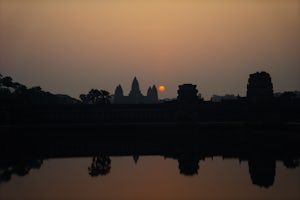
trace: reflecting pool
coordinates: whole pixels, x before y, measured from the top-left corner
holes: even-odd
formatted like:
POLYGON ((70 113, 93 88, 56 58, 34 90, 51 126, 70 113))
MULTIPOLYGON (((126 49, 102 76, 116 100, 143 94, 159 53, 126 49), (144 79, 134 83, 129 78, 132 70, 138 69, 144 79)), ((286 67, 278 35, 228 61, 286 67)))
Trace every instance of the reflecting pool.
POLYGON ((263 162, 244 160, 233 158, 225 158, 220 156, 201 158, 194 168, 186 164, 182 163, 182 159, 174 158, 163 156, 135 156, 106 156, 46 159, 38 162, 39 165, 32 164, 30 169, 24 174, 20 174, 12 173, 10 180, 2 181, 0 185, 0 199, 113 199, 215 199, 300 199, 300 176, 299 159, 291 161, 275 161, 269 165, 265 158, 263 162), (184 173, 191 168, 196 169, 195 173, 184 173), (91 172, 93 167, 99 169, 93 175, 91 172))

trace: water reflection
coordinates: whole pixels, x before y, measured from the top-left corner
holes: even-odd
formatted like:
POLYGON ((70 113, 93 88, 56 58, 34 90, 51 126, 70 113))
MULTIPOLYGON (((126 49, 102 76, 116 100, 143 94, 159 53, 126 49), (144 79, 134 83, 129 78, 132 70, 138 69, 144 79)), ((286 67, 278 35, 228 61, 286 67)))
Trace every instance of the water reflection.
POLYGON ((140 146, 131 147, 127 144, 127 149, 118 147, 121 145, 106 141, 105 143, 85 144, 83 149, 82 144, 59 144, 47 146, 43 145, 43 148, 38 148, 30 157, 25 153, 21 151, 19 157, 12 152, 4 154, 0 162, 0 183, 11 181, 12 175, 23 176, 28 175, 31 169, 39 169, 42 165, 44 160, 62 157, 91 157, 91 161, 89 166, 87 166, 88 174, 92 177, 104 176, 109 174, 113 165, 110 157, 131 156, 137 166, 141 155, 157 155, 162 156, 166 159, 173 159, 177 161, 178 173, 184 176, 197 176, 201 171, 200 167, 208 158, 212 158, 220 156, 224 159, 235 159, 241 162, 248 162, 248 167, 249 175, 253 184, 258 186, 267 188, 273 185, 275 181, 276 171, 276 162, 281 161, 286 169, 293 169, 299 167, 300 159, 300 154, 297 152, 293 152, 286 150, 279 151, 276 147, 277 153, 270 147, 258 150, 250 146, 246 149, 242 148, 228 149, 228 147, 224 149, 216 146, 202 145, 196 146, 195 143, 186 145, 163 144, 162 146, 154 145, 147 142, 140 146), (97 152, 96 156, 93 152, 97 152))
POLYGON ((30 170, 33 169, 40 169, 43 163, 43 160, 31 158, 32 159, 24 159, 24 158, 21 160, 19 160, 12 164, 11 163, 7 163, 7 164, 5 167, 3 161, 0 168, 0 183, 3 182, 7 182, 11 180, 12 175, 24 176, 29 174, 30 170))
MULTIPOLYGON (((258 186, 267 188, 273 185, 275 180, 276 170, 276 160, 273 155, 267 155, 259 154, 261 155, 252 156, 247 160, 241 160, 241 158, 236 158, 234 159, 249 163, 248 164, 248 168, 250 177, 253 184, 258 186)), ((0 182, 6 182, 11 181, 12 175, 23 176, 28 175, 31 169, 40 169, 43 163, 43 160, 39 159, 28 158, 28 159, 23 158, 23 159, 13 163, 6 163, 6 167, 3 162, 1 162, 0 177, 0 182)), ((171 157, 169 156, 164 156, 165 159, 172 159, 177 160, 178 164, 178 170, 179 174, 186 176, 194 176, 198 175, 199 171, 200 160, 204 163, 207 158, 194 155, 180 155, 171 157)), ((88 168, 88 174, 92 177, 102 176, 107 175, 111 172, 112 164, 110 156, 104 155, 97 156, 93 156, 90 166, 88 168)), ((286 169, 294 169, 299 167, 300 159, 298 158, 284 157, 281 161, 286 169)), ((135 164, 138 164, 138 159, 141 157, 137 155, 133 155, 133 160, 135 164)))
MULTIPOLYGON (((296 199, 300 197, 300 194, 297 189, 300 183, 299 179, 300 173, 299 167, 292 169, 287 169, 282 161, 277 161, 270 159, 265 160, 264 157, 249 160, 229 159, 222 157, 204 157, 198 162, 193 158, 175 158, 160 156, 139 156, 139 161, 136 165, 132 156, 104 156, 103 155, 90 158, 46 159, 39 170, 32 170, 24 177, 14 174, 9 182, 1 184, 0 191, 0 199, 7 199, 15 194, 16 198, 11 199, 23 199, 23 195, 37 199, 48 197, 48 192, 53 193, 59 190, 62 193, 51 197, 55 199, 72 199, 72 197, 91 199, 99 198, 110 199, 131 199, 131 197, 146 197, 152 197, 156 199, 174 199, 178 195, 178 199, 187 199, 185 198, 198 199, 201 197, 205 199, 228 199, 236 197, 238 199, 249 196, 248 199, 261 199, 256 197, 263 194, 267 197, 275 197, 284 199, 285 195, 289 195, 293 197, 288 199, 296 199), (193 168, 192 173, 180 173, 182 165, 178 165, 183 159, 188 169, 193 168), (190 167, 191 163, 202 167, 198 169, 198 174, 194 173, 194 167, 190 167), (263 190, 258 187, 249 187, 252 183, 261 186, 268 187, 267 190, 263 190), (91 197, 86 193, 91 193, 95 195, 91 197), (158 198, 159 194, 167 198, 158 198), (147 189, 153 192, 147 194, 147 189), (135 187, 137 191, 143 191, 134 193, 135 187), (276 174, 277 180, 274 179, 276 169, 276 174), (40 190, 46 192, 41 194, 40 190), (224 194, 223 190, 229 193, 224 194), (290 193, 285 194, 286 190, 290 193), (189 191, 188 194, 183 191, 189 191)), ((293 163, 300 161, 296 160, 293 163)))
POLYGON ((178 160, 178 166, 180 174, 184 175, 189 176, 197 175, 198 174, 199 166, 200 157, 196 155, 180 155, 176 157, 172 157, 177 160, 178 160))
POLYGON ((94 156, 92 159, 92 163, 90 167, 88 167, 88 171, 90 175, 90 176, 94 177, 99 175, 103 176, 108 174, 109 172, 110 174, 111 164, 111 160, 109 156, 94 156))
POLYGON ((133 155, 133 159, 135 163, 136 164, 137 164, 139 159, 139 155, 133 155))
POLYGON ((276 164, 275 159, 270 158, 261 156, 257 156, 248 160, 248 164, 250 176, 253 184, 256 185, 267 188, 273 185, 274 183, 275 176, 276 172, 276 164))
MULTIPOLYGON (((32 138, 21 140, 8 140, 0 146, 0 199, 13 195, 15 188, 42 184, 49 188, 62 180, 51 181, 48 176, 55 177, 63 177, 69 180, 78 179, 77 182, 72 181, 68 183, 62 182, 61 184, 79 188, 88 186, 98 191, 99 184, 107 190, 107 199, 113 199, 110 195, 121 188, 139 187, 139 191, 147 192, 149 190, 142 185, 153 179, 153 184, 146 187, 156 188, 154 192, 157 196, 163 192, 161 188, 174 187, 166 194, 172 199, 181 194, 181 199, 192 199, 209 197, 213 194, 203 197, 195 191, 205 188, 210 191, 218 190, 219 193, 225 195, 221 191, 231 187, 232 191, 239 190, 247 190, 243 196, 228 196, 243 199, 253 191, 248 186, 253 185, 260 190, 267 189, 274 196, 278 196, 278 191, 287 191, 300 185, 300 171, 299 167, 300 157, 299 136, 294 134, 279 133, 275 134, 266 133, 252 134, 218 133, 217 131, 208 133, 195 135, 193 131, 187 135, 155 135, 146 139, 140 138, 136 135, 127 134, 126 136, 118 135, 118 140, 113 137, 101 137, 96 134, 87 136, 86 138, 61 136, 59 140, 49 134, 47 140, 32 138), (192 194, 177 193, 183 189, 192 194), (31 179, 34 175, 38 177, 33 184, 31 179), (291 170, 294 176, 288 177, 291 170), (24 180, 23 185, 18 180, 24 180), (234 179, 241 179, 243 176, 243 180, 231 180, 234 179), (57 164, 51 166, 53 162, 57 164), (124 185, 115 186, 122 183, 124 185), (41 170, 43 175, 39 174, 41 170), (91 186, 92 182, 96 184, 91 186)), ((289 195, 294 199, 300 198, 300 193, 293 190, 289 195)), ((120 196, 115 196, 115 199, 120 199, 120 196)), ((220 196, 214 199, 224 199, 220 196)), ((132 199, 130 194, 127 199, 132 199)), ((166 199, 162 197, 157 199, 166 199)), ((87 187, 85 190, 90 191, 87 187)), ((65 199, 61 197, 57 199, 65 199)))
POLYGON ((288 159, 284 159, 283 162, 284 166, 289 169, 293 169, 297 167, 299 167, 299 162, 300 164, 299 160, 300 161, 299 159, 295 159, 292 158, 288 159))
MULTIPOLYGON (((251 178, 253 184, 264 187, 268 187, 274 184, 275 177, 276 173, 276 160, 271 158, 259 156, 247 160, 249 170, 249 174, 251 178)), ((31 169, 40 169, 43 163, 43 160, 24 160, 7 167, 2 167, 0 172, 1 182, 6 182, 11 180, 12 175, 24 176, 29 174, 31 169)), ((92 177, 103 176, 109 174, 111 170, 111 158, 108 156, 94 156, 90 165, 88 168, 88 174, 92 177)), ((194 156, 181 156, 177 158, 172 158, 177 160, 178 164, 178 170, 181 175, 189 176, 193 176, 198 175, 199 169, 199 165, 200 159, 194 156)), ((290 159, 286 158, 282 161, 286 169, 294 169, 299 167, 299 159, 290 159)), ((139 156, 133 156, 133 158, 139 158, 139 156)), ((205 162, 205 158, 202 158, 202 162, 205 162)), ((137 164, 137 160, 134 160, 135 164, 137 164)), ((170 158, 169 156, 164 158, 170 158)))

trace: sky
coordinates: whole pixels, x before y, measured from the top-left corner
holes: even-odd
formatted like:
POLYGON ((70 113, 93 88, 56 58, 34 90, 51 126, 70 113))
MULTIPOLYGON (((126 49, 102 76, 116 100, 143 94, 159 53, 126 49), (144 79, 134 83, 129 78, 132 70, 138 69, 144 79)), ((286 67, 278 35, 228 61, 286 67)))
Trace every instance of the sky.
POLYGON ((139 80, 141 92, 145 95, 150 85, 165 85, 166 89, 163 93, 159 92, 159 98, 173 98, 177 96, 178 85, 186 83, 196 84, 198 90, 206 100, 214 94, 220 95, 231 94, 245 96, 249 74, 259 71, 266 71, 270 73, 273 82, 274 92, 300 90, 300 0, 294 0, 110 0, 62 0, 58 1, 42 0, 0 0, 0 73, 5 76, 11 76, 14 80, 24 84, 29 87, 40 86, 48 92, 67 94, 78 99, 79 94, 86 93, 92 88, 103 89, 113 93, 117 85, 121 83, 125 96, 129 93, 132 81, 135 75, 139 80))

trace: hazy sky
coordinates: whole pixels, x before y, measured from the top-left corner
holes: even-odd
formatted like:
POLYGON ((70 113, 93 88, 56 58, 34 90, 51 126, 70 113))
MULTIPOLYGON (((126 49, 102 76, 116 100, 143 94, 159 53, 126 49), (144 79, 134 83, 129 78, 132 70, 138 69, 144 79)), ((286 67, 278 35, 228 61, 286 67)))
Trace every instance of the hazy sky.
POLYGON ((146 94, 148 86, 153 84, 166 86, 166 92, 159 94, 160 98, 177 97, 177 85, 185 83, 191 83, 196 84, 199 91, 208 99, 214 94, 223 95, 227 93, 245 95, 248 76, 253 72, 265 70, 271 74, 275 92, 287 90, 300 90, 300 0, 149 0, 62 0, 58 1, 42 0, 0 0, 0 73, 11 76, 17 81, 30 87, 39 85, 45 90, 55 93, 64 93, 78 98, 79 94, 88 92, 92 88, 104 89, 113 93, 117 84, 121 84, 125 94, 129 93, 133 77, 137 75, 142 92, 146 94))

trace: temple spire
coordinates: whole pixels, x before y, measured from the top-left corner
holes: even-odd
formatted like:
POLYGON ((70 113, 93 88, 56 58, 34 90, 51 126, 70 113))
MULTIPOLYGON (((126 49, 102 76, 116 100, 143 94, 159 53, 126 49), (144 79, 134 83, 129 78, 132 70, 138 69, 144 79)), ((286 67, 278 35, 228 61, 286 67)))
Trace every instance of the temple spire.
POLYGON ((142 95, 140 90, 138 81, 136 77, 135 76, 132 82, 132 85, 131 90, 129 94, 129 96, 142 96, 142 95))
POLYGON ((115 96, 120 97, 125 96, 123 94, 123 90, 120 84, 116 87, 115 91, 114 95, 115 93, 115 96))
POLYGON ((137 77, 134 77, 132 81, 131 88, 131 89, 128 96, 124 96, 122 87, 119 85, 116 87, 113 99, 113 102, 117 104, 130 104, 149 103, 158 103, 158 98, 157 89, 155 85, 149 87, 147 93, 146 97, 142 94, 140 89, 139 84, 137 77))

